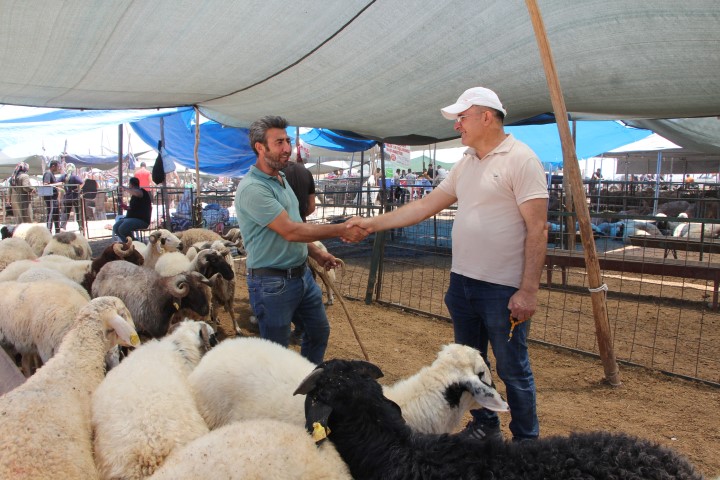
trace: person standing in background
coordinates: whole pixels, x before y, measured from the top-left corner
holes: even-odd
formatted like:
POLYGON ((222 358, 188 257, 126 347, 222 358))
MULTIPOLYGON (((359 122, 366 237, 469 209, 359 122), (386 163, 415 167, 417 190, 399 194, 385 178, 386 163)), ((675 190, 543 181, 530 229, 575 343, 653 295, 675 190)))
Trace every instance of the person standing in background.
POLYGON ((65 194, 62 201, 61 230, 65 231, 67 224, 68 218, 71 211, 75 210, 75 218, 78 224, 80 233, 84 235, 84 222, 81 214, 80 201, 80 190, 84 182, 76 173, 76 166, 72 163, 67 163, 65 167, 66 173, 64 181, 65 194))
MULTIPOLYGON (((307 217, 314 213, 316 207, 315 196, 315 184, 314 179, 311 173, 305 166, 298 152, 297 161, 289 161, 287 166, 281 170, 285 175, 287 182, 291 187, 298 201, 299 213, 303 222, 307 222, 307 217)), ((301 345, 304 329, 302 323, 302 317, 299 315, 294 315, 292 321, 294 328, 291 334, 290 342, 296 345, 301 345)))
POLYGON ((53 234, 53 225, 55 229, 54 234, 61 233, 60 222, 59 194, 62 184, 56 176, 60 173, 60 164, 58 160, 52 160, 49 165, 43 176, 43 185, 52 187, 52 193, 48 196, 43 197, 46 206, 47 218, 47 229, 53 234))
POLYGON ((17 223, 33 223, 32 199, 32 195, 34 191, 29 174, 28 175, 29 168, 28 164, 24 162, 19 162, 16 166, 10 181, 11 189, 11 200, 13 215, 15 216, 17 223))
POLYGON ((149 187, 154 185, 151 179, 152 172, 146 169, 146 162, 141 162, 139 169, 134 172, 134 177, 138 178, 140 183, 140 187, 149 192, 149 187))

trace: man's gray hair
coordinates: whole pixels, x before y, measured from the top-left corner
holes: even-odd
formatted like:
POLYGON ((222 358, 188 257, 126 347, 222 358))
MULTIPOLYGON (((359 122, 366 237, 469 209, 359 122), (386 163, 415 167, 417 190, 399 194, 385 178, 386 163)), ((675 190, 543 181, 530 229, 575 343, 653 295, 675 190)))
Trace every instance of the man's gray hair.
POLYGON ((267 146, 267 131, 272 128, 286 129, 288 125, 287 120, 279 116, 266 116, 253 122, 249 129, 249 139, 250 145, 257 156, 258 152, 255 147, 255 142, 260 142, 266 146, 267 146))

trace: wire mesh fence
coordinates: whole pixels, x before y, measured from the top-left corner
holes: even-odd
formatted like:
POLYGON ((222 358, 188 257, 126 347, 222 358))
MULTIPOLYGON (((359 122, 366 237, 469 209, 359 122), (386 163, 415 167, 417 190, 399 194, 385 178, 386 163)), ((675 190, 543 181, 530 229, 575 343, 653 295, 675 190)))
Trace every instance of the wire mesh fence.
MULTIPOLYGON (((618 361, 642 366, 720 386, 720 317, 717 294, 720 277, 720 249, 706 232, 718 230, 718 219, 668 218, 682 223, 702 225, 699 238, 684 237, 669 245, 647 243, 634 245, 631 237, 655 237, 641 234, 597 235, 595 242, 601 264, 602 282, 607 285, 607 309, 615 353, 618 361)), ((339 283, 342 292, 350 298, 375 301, 423 314, 450 319, 443 298, 449 284, 451 257, 451 231, 455 210, 449 209, 417 225, 376 234, 356 245, 333 241, 324 242, 331 252, 345 261, 346 270, 339 283)), ((542 276, 537 310, 532 320, 530 338, 535 341, 599 356, 593 311, 581 242, 575 238, 573 263, 554 265, 555 259, 570 255, 567 238, 556 237, 548 246, 548 265, 542 276)), ((337 221, 345 215, 367 212, 355 204, 326 206, 325 217, 316 221, 337 221)), ((597 214, 596 223, 603 223, 605 214, 597 214)), ((402 205, 398 202, 384 206, 391 209, 402 205)), ((642 215, 633 219, 643 222, 642 215)))

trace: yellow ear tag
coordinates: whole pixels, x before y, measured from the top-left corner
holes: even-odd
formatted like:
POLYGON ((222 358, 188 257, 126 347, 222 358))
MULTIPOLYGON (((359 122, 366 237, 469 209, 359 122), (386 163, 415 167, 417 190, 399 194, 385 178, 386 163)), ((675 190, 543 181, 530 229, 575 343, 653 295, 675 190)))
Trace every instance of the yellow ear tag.
POLYGON ((136 346, 140 344, 140 340, 138 335, 137 333, 133 333, 130 338, 130 343, 132 347, 136 346))
POLYGON ((180 309, 180 305, 176 302, 173 302, 173 305, 176 310, 179 310, 180 309))
POLYGON ((325 439, 330 434, 330 429, 324 427, 318 422, 313 422, 313 428, 312 437, 315 442, 318 443, 325 439))

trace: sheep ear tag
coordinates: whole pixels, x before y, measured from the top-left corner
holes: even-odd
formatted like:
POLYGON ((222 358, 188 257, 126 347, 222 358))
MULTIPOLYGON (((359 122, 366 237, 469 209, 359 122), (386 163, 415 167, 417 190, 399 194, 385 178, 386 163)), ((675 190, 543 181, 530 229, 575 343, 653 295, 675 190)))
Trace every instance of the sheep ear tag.
POLYGON ((118 315, 114 315, 110 320, 109 323, 120 339, 126 346, 136 347, 141 343, 138 335, 136 331, 125 319, 118 315))

